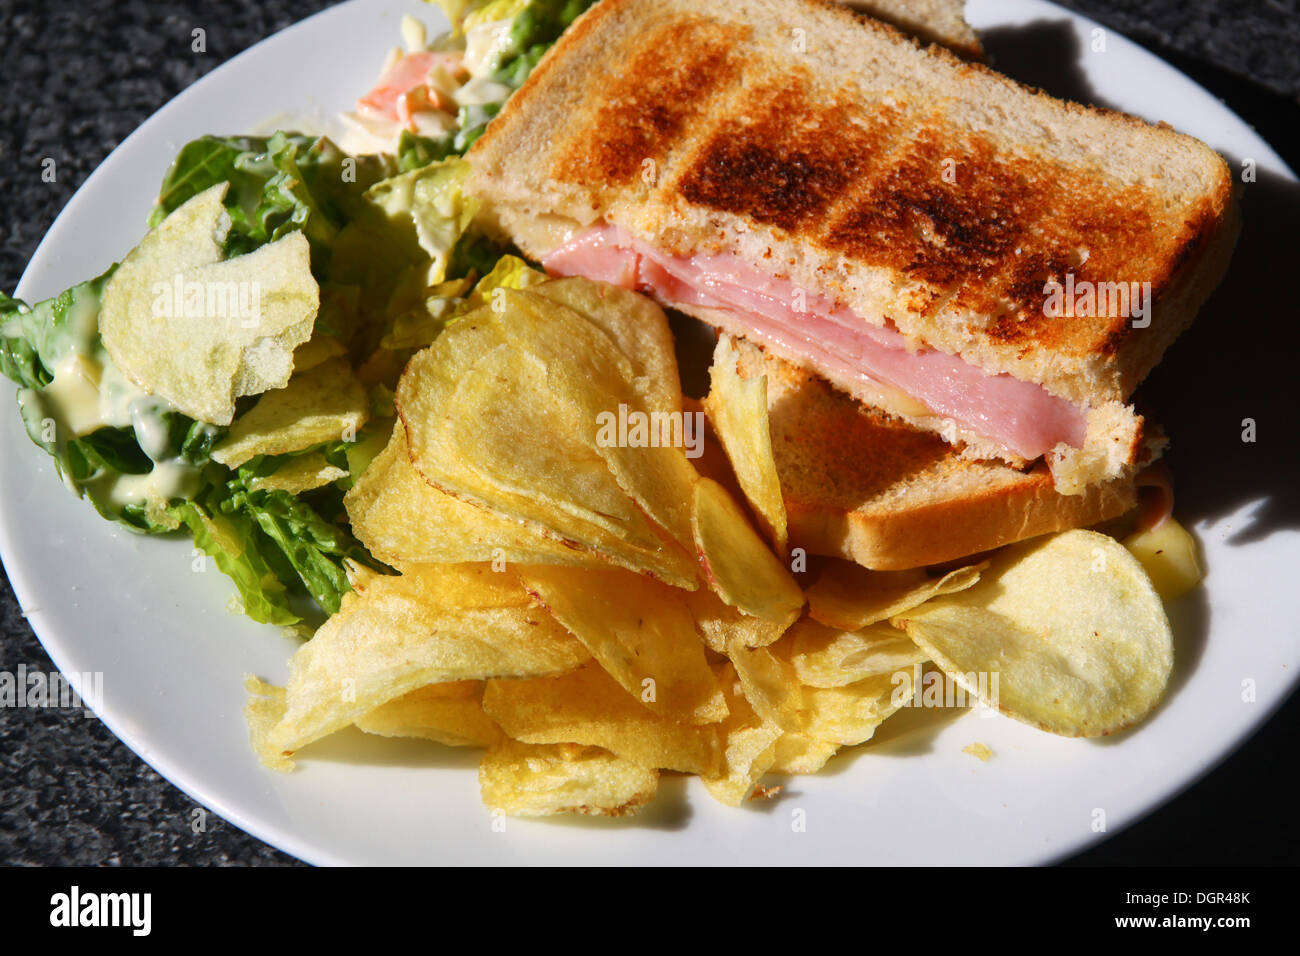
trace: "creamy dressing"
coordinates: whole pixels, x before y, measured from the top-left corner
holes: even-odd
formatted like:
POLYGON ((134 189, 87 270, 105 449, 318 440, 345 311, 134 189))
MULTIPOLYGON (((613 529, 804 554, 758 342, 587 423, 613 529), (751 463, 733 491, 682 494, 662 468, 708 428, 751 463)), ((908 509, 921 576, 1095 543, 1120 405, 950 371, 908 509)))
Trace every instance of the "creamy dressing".
POLYGON ((163 415, 173 407, 165 400, 152 396, 145 396, 133 400, 130 404, 131 423, 138 443, 147 456, 155 463, 159 463, 166 459, 169 448, 169 429, 163 415))
MULTIPOLYGON (((41 408, 41 414, 53 418, 55 442, 61 447, 70 439, 88 435, 103 427, 132 428, 142 450, 154 464, 148 473, 137 475, 110 473, 85 483, 85 489, 111 508, 120 509, 128 505, 145 505, 152 521, 163 522, 162 509, 173 499, 190 497, 198 490, 201 469, 170 453, 169 430, 165 415, 176 410, 166 399, 149 394, 126 379, 101 346, 95 345, 91 354, 86 354, 88 343, 96 342, 98 303, 92 298, 79 299, 68 312, 68 327, 74 331, 68 353, 55 362, 52 380, 41 390, 21 390, 19 402, 41 408)), ((75 493, 81 492, 66 474, 63 478, 75 493)))
POLYGON ((71 308, 66 313, 65 321, 71 340, 71 351, 76 352, 88 351, 93 347, 89 344, 96 340, 98 329, 98 320, 99 304, 98 299, 92 296, 77 294, 74 298, 71 308))
POLYGON ((54 366, 52 379, 40 392, 42 400, 53 412, 57 429, 68 437, 77 437, 91 432, 101 426, 100 382, 103 368, 99 363, 74 351, 60 359, 54 366))
POLYGON ((156 463, 150 472, 140 475, 112 475, 99 479, 99 488, 110 505, 118 508, 133 504, 137 505, 154 502, 161 506, 176 498, 190 498, 198 489, 200 470, 179 458, 156 463))
MULTIPOLYGON (((92 357, 82 354, 74 344, 73 350, 55 363, 52 379, 39 393, 65 437, 81 437, 103 427, 135 427, 142 447, 149 454, 142 428, 147 432, 162 430, 164 449, 166 440, 165 427, 161 421, 161 412, 175 410, 165 400, 148 394, 126 378, 100 347, 92 357)), ((158 456, 150 454, 156 461, 158 456)))

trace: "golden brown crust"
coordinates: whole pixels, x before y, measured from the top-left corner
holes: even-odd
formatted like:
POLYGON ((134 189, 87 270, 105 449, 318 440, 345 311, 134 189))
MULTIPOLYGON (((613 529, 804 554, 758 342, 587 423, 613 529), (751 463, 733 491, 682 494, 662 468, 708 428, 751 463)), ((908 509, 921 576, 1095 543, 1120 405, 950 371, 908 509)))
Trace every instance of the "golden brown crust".
POLYGON ((899 570, 945 563, 1038 535, 1089 526, 1123 514, 1135 505, 1132 488, 1117 481, 1091 488, 1085 496, 1060 497, 1052 490, 1050 475, 1033 472, 1041 480, 958 501, 938 502, 886 516, 829 509, 819 502, 787 501, 790 543, 814 553, 842 557, 876 570, 899 570))

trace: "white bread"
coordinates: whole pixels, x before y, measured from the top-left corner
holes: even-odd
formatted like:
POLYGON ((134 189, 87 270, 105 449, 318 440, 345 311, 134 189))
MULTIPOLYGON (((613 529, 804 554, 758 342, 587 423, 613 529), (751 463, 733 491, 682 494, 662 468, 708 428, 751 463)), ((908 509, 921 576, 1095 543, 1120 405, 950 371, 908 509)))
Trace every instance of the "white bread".
POLYGON ((982 60, 985 52, 976 33, 964 17, 965 0, 842 0, 844 6, 889 24, 925 43, 939 44, 968 59, 982 60))

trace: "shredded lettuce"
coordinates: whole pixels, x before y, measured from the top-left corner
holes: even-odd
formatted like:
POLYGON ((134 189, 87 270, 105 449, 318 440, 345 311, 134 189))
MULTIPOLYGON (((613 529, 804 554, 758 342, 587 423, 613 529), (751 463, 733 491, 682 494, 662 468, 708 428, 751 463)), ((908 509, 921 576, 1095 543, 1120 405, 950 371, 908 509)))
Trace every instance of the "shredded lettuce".
POLYGON ((189 529, 198 545, 235 584, 247 614, 259 622, 289 625, 336 612, 350 588, 344 562, 350 560, 379 571, 390 571, 374 559, 347 529, 340 485, 332 484, 295 496, 283 490, 255 490, 255 479, 273 474, 290 458, 319 453, 330 463, 342 468, 365 467, 359 456, 354 458, 354 445, 367 448, 361 455, 376 455, 377 435, 385 438, 389 423, 364 430, 355 443, 336 442, 315 446, 290 455, 256 457, 233 472, 214 464, 205 469, 205 485, 194 499, 173 505, 170 513, 189 529))
POLYGON ((397 150, 397 165, 400 172, 407 172, 445 159, 454 154, 454 134, 448 134, 438 138, 419 136, 404 128, 400 134, 397 150))
MULTIPOLYGON (((518 89, 568 26, 593 5, 595 0, 428 0, 443 8, 452 26, 451 40, 468 48, 467 61, 473 60, 488 78, 513 90, 518 89)), ((460 106, 455 134, 437 139, 404 137, 398 148, 398 160, 402 169, 464 153, 482 136, 488 125, 504 106, 505 101, 460 106)))
MULTIPOLYGON (((184 528, 236 586, 247 613, 257 621, 283 625, 301 622, 306 615, 334 612, 348 588, 344 559, 385 571, 349 533, 341 495, 378 450, 373 434, 392 423, 362 431, 366 452, 355 452, 344 441, 305 450, 352 474, 297 498, 283 491, 251 489, 250 481, 279 467, 282 461, 258 458, 234 472, 210 460, 210 450, 226 430, 193 420, 131 384, 117 371, 99 338, 97 313, 112 270, 33 306, 0 294, 0 370, 19 385, 19 408, 30 437, 53 457, 59 475, 74 493, 88 498, 100 514, 135 531, 157 534, 184 528)), ((227 199, 233 226, 226 244, 227 257, 240 254, 294 230, 302 230, 312 244, 313 268, 328 274, 330 260, 342 232, 359 217, 373 223, 386 217, 366 191, 396 171, 391 159, 345 157, 327 140, 280 133, 266 139, 205 137, 184 147, 164 179, 153 222, 224 177, 233 184, 227 199)), ((438 222, 438 211, 460 204, 459 187, 440 183, 438 170, 430 170, 409 212, 412 239, 411 263, 369 262, 374 273, 398 275, 413 263, 429 269, 434 257, 420 246, 414 216, 419 215, 425 238, 435 250, 458 239, 438 222)), ((359 307, 374 274, 356 284, 324 281, 317 327, 347 343, 363 321, 359 307)), ((450 257, 450 247, 440 253, 442 271, 450 257)))
POLYGON ((434 284, 443 281, 452 251, 473 219, 479 204, 464 193, 463 187, 470 170, 469 164, 462 159, 454 158, 431 164, 381 181, 366 192, 365 198, 383 212, 388 229, 411 236, 428 258, 427 281, 434 284))
MULTIPOLYGON (((597 0, 529 0, 513 15, 508 42, 498 54, 493 78, 515 89, 521 86, 533 69, 569 25, 594 4, 597 0)), ((497 3, 506 4, 512 0, 496 0, 497 3)))

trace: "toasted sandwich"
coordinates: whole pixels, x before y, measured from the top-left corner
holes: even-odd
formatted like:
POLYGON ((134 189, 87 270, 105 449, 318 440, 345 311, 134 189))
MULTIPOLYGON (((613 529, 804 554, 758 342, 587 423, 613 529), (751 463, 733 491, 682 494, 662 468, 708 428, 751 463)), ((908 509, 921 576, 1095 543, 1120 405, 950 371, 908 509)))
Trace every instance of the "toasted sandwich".
POLYGON ((839 556, 876 570, 898 570, 940 564, 1046 533, 1089 526, 1124 515, 1138 503, 1134 480, 1122 476, 1091 484, 1079 495, 1065 495, 1057 491, 1044 464, 1023 471, 1000 461, 972 460, 959 455, 941 437, 908 424, 831 387, 825 380, 747 343, 741 343, 738 370, 743 378, 766 376, 772 448, 787 514, 789 541, 812 553, 839 556))
POLYGON ((1163 439, 1128 403, 1134 390, 1192 318, 1224 273, 1239 227, 1228 165, 1194 138, 1117 113, 1058 101, 936 45, 924 46, 889 25, 822 0, 746 0, 704 7, 681 0, 603 0, 572 26, 471 150, 471 189, 485 199, 496 227, 554 274, 580 274, 639 290, 745 340, 916 430, 937 434, 965 460, 997 462, 1047 482, 1054 494, 1099 501, 1157 455, 1163 439))

